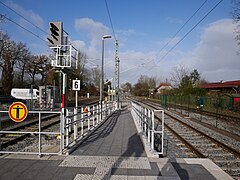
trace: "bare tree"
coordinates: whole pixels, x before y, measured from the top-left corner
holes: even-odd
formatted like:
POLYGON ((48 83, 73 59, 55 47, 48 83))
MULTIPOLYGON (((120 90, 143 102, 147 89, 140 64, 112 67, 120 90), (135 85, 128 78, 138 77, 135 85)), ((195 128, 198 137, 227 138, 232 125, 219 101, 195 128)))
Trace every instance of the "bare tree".
POLYGON ((16 67, 20 70, 19 75, 20 75, 19 78, 19 82, 20 80, 19 84, 23 85, 24 83, 24 79, 26 72, 27 65, 30 60, 31 56, 29 51, 28 54, 26 54, 24 58, 20 59, 16 64, 16 67))
POLYGON ((14 69, 16 65, 17 62, 25 58, 29 53, 28 49, 27 49, 25 44, 21 43, 22 42, 17 43, 11 40, 10 39, 6 34, 3 38, 1 50, 2 59, 1 57, 0 62, 0 66, 2 69, 2 80, 3 90, 5 95, 10 95, 13 83, 14 75, 14 69))
POLYGON ((157 78, 155 77, 149 77, 145 75, 141 75, 139 79, 138 78, 138 83, 134 85, 133 89, 133 93, 136 95, 142 96, 146 96, 150 94, 149 93, 151 89, 155 89, 156 88, 157 78))
POLYGON ((133 88, 131 83, 127 82, 126 83, 121 85, 121 90, 122 88, 123 92, 131 93, 132 92, 132 88, 133 88))
POLYGON ((30 76, 31 80, 31 84, 34 85, 35 85, 35 78, 37 74, 41 74, 42 78, 42 82, 45 79, 47 74, 49 70, 48 68, 49 68, 47 63, 48 61, 48 57, 44 55, 32 55, 34 56, 30 56, 29 60, 27 62, 26 66, 27 70, 27 74, 30 76))
POLYGON ((148 84, 150 88, 151 89, 155 89, 156 87, 157 81, 157 77, 150 77, 148 80, 148 84))
POLYGON ((182 81, 182 79, 188 75, 188 71, 187 68, 182 65, 178 66, 176 66, 174 67, 172 72, 170 74, 170 81, 172 81, 174 86, 177 87, 179 87, 182 81))
POLYGON ((82 82, 86 81, 86 74, 87 68, 86 70, 85 66, 87 62, 87 58, 86 54, 82 52, 79 50, 78 57, 78 61, 76 73, 78 77, 82 82))
POLYGON ((96 68, 91 69, 92 82, 94 86, 99 88, 100 84, 100 81, 101 73, 100 69, 96 67, 96 68))

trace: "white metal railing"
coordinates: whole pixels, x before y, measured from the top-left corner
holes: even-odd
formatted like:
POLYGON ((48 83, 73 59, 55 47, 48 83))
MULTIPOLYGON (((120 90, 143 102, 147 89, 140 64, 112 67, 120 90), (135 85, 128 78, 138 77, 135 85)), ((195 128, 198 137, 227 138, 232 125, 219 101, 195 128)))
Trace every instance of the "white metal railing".
MULTIPOLYGON (((86 107, 81 107, 77 108, 67 109, 65 118, 61 112, 55 111, 28 111, 29 117, 33 114, 38 122, 38 130, 31 131, 31 130, 26 131, 22 130, 15 131, 13 130, 1 130, 1 124, 3 120, 1 117, 0 122, 0 153, 11 154, 36 154, 40 156, 43 155, 51 155, 55 154, 56 155, 63 154, 67 148, 70 148, 80 140, 95 129, 97 127, 109 116, 115 111, 116 107, 115 102, 103 103, 102 112, 101 109, 100 104, 96 104, 88 106, 87 105, 88 111, 84 111, 86 107), (1 146, 4 136, 17 136, 21 134, 35 135, 38 139, 38 144, 37 151, 32 151, 26 150, 27 146, 24 150, 20 151, 18 147, 10 151, 9 148, 2 149, 1 146), (59 114, 59 131, 43 131, 42 128, 43 114, 59 114), (46 136, 54 136, 55 140, 59 140, 56 146, 55 145, 55 150, 50 152, 42 149, 43 145, 42 139, 46 136)), ((1 115, 5 114, 8 115, 8 111, 0 111, 1 115)), ((20 123, 26 123, 27 119, 20 123)), ((11 121, 7 119, 3 121, 11 121)))
POLYGON ((100 104, 96 104, 84 107, 75 108, 71 110, 69 109, 67 110, 67 114, 62 125, 62 141, 61 143, 63 148, 70 148, 76 144, 79 141, 102 123, 106 118, 112 114, 115 109, 115 106, 113 102, 108 102, 110 103, 101 103, 103 104, 102 111, 101 110, 100 104), (88 111, 85 111, 87 107, 88 111))
POLYGON ((156 110, 147 108, 135 102, 131 102, 132 106, 131 111, 131 113, 133 117, 137 122, 138 126, 139 125, 144 136, 146 136, 147 142, 149 143, 150 147, 154 152, 154 154, 159 154, 163 155, 164 132, 164 111, 162 110, 156 110), (161 124, 158 124, 158 127, 155 127, 155 117, 156 113, 160 113, 161 124))
MULTIPOLYGON (((49 152, 47 149, 43 151, 42 146, 43 148, 42 138, 46 136, 54 136, 54 140, 55 138, 57 141, 57 137, 61 135, 60 128, 59 131, 42 131, 42 124, 43 118, 47 118, 48 117, 44 117, 43 114, 45 115, 48 114, 55 114, 60 115, 55 118, 59 118, 59 123, 61 124, 63 117, 61 112, 55 111, 29 111, 28 114, 29 114, 28 117, 34 117, 38 118, 38 130, 33 131, 29 130, 28 131, 20 130, 16 131, 12 130, 0 130, 0 146, 2 145, 4 137, 7 136, 17 136, 21 135, 26 134, 33 136, 33 135, 38 136, 38 151, 33 150, 32 152, 30 149, 27 149, 26 151, 27 145, 26 147, 23 151, 19 150, 19 148, 18 147, 12 148, 14 150, 10 151, 8 147, 7 150, 2 149, 2 146, 0 149, 0 153, 11 154, 36 154, 40 156, 43 155, 59 154, 63 153, 60 151, 64 148, 61 147, 60 140, 58 140, 59 142, 57 146, 56 150, 52 151, 49 152)), ((0 111, 0 113, 8 115, 8 111, 0 111)), ((28 124, 25 122, 29 120, 27 119, 22 122, 21 123, 23 123, 28 124)), ((15 123, 18 125, 21 124, 19 123, 15 123)), ((7 119, 4 121, 8 121, 7 119)), ((0 120, 1 122, 2 124, 2 120, 0 120)))

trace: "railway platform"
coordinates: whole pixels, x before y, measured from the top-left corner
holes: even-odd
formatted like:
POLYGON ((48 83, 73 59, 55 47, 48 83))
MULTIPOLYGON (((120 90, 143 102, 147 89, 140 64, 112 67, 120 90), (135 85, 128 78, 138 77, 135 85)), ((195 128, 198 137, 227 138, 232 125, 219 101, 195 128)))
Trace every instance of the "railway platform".
POLYGON ((5 180, 16 179, 20 180, 33 179, 50 179, 55 180, 64 179, 86 180, 95 179, 111 179, 115 180, 126 179, 148 180, 155 179, 205 179, 232 179, 228 174, 223 171, 209 159, 202 159, 180 158, 175 159, 163 158, 159 158, 155 156, 151 156, 150 152, 146 150, 141 137, 141 134, 136 127, 135 122, 128 108, 127 104, 124 109, 115 112, 69 155, 53 156, 44 156, 40 158, 34 155, 18 155, 14 154, 10 155, 4 155, 0 156, 0 179, 5 180))

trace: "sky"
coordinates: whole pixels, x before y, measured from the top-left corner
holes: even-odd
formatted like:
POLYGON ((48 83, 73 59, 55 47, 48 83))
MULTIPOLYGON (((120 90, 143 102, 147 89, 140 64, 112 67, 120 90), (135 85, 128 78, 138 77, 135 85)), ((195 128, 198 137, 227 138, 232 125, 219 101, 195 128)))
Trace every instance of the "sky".
POLYGON ((135 84, 141 75, 146 75, 150 77, 157 77, 161 81, 171 80, 171 75, 177 67, 183 67, 190 72, 196 69, 200 72, 202 78, 210 82, 227 81, 240 79, 240 58, 239 54, 240 46, 237 45, 235 38, 236 23, 233 23, 231 12, 233 8, 232 0, 223 0, 214 10, 210 10, 221 0, 170 0, 166 1, 162 0, 92 0, 74 0, 70 1, 56 0, 23 0, 19 1, 15 0, 0 0, 0 13, 11 19, 14 23, 6 19, 5 22, 0 24, 0 30, 7 33, 13 40, 24 42, 33 54, 47 54, 51 52, 46 41, 49 29, 49 22, 56 21, 62 21, 64 29, 69 34, 69 38, 74 47, 85 53, 88 60, 87 67, 91 68, 100 67, 102 54, 102 35, 112 35, 112 39, 105 39, 105 44, 104 48, 105 52, 104 65, 105 78, 110 79, 114 78, 115 58, 115 38, 117 38, 119 43, 120 73, 120 83, 124 83, 129 82, 135 84), (32 32, 39 37, 36 37, 17 25, 19 25, 32 32), (111 21, 109 17, 108 10, 109 10, 111 21), (25 20, 26 18, 31 24, 25 20), (107 10, 106 1, 108 6, 107 10))

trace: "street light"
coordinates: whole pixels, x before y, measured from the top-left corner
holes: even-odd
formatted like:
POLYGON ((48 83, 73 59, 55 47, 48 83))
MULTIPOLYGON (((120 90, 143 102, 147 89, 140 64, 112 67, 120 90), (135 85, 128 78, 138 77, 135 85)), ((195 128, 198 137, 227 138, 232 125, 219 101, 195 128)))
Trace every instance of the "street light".
POLYGON ((103 94, 103 90, 104 74, 104 40, 112 37, 110 36, 112 35, 104 35, 102 38, 102 58, 101 69, 101 73, 100 88, 100 106, 101 114, 100 112, 101 116, 101 121, 102 119, 102 108, 103 94))

